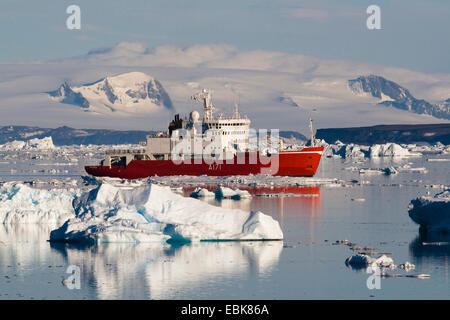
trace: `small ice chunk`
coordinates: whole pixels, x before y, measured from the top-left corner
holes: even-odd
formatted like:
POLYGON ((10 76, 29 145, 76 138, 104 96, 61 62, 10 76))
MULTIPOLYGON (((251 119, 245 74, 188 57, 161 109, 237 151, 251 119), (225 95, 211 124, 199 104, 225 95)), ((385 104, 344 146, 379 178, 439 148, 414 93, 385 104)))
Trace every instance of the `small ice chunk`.
POLYGON ((215 193, 208 190, 204 188, 196 188, 190 195, 190 197, 195 198, 204 198, 215 197, 215 193))
POLYGON ((415 265, 407 261, 403 264, 398 265, 398 268, 403 269, 406 271, 414 270, 415 269, 415 265))
POLYGON ((384 169, 383 170, 386 175, 397 174, 398 172, 396 168, 395 170, 395 168, 391 166, 392 167, 388 167, 384 169))
POLYGON ((226 198, 230 198, 235 200, 239 200, 245 198, 251 198, 251 196, 249 192, 245 190, 241 190, 237 188, 233 190, 233 189, 225 187, 220 187, 220 188, 216 190, 215 194, 216 198, 221 199, 226 198))
POLYGON ((351 266, 355 266, 353 265, 360 266, 370 266, 368 265, 387 268, 391 268, 395 267, 393 259, 384 255, 379 256, 381 257, 375 258, 365 254, 358 254, 350 257, 346 259, 345 264, 351 266))

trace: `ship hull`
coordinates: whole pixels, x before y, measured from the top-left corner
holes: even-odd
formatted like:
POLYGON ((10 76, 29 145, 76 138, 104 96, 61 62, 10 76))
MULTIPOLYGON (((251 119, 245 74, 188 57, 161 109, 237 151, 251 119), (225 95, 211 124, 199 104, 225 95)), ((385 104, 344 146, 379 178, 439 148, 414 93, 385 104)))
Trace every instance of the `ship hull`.
POLYGON ((225 176, 257 174, 266 174, 278 176, 301 176, 310 177, 315 174, 323 152, 323 147, 308 147, 298 151, 283 151, 275 155, 269 156, 259 156, 255 154, 245 153, 239 154, 232 159, 220 161, 210 161, 198 159, 178 163, 171 160, 132 160, 127 166, 85 166, 86 173, 96 176, 100 176, 113 177, 125 179, 139 179, 154 176, 188 175, 197 176, 201 175, 216 176, 225 176))

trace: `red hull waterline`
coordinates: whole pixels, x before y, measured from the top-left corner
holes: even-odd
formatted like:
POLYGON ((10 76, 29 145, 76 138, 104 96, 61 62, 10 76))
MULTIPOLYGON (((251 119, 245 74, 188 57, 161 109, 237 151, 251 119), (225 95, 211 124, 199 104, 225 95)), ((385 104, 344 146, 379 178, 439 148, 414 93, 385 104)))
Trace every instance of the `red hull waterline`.
POLYGON ((261 157, 247 153, 238 154, 232 161, 225 159, 222 163, 203 160, 194 160, 177 163, 171 160, 132 160, 127 166, 85 166, 86 172, 94 176, 103 176, 120 178, 125 179, 139 179, 154 176, 163 176, 180 175, 197 176, 201 175, 216 176, 223 176, 267 174, 278 176, 299 176, 310 177, 314 175, 319 165, 324 147, 307 147, 297 151, 283 151, 276 155, 261 157))

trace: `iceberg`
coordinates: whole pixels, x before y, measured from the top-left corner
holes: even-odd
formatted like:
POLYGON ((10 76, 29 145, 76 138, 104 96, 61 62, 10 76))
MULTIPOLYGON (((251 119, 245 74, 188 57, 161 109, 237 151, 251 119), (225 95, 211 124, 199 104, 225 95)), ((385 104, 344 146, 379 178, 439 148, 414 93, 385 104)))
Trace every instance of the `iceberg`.
POLYGON ((29 150, 47 150, 56 148, 54 144, 51 136, 49 136, 41 139, 37 138, 31 139, 27 141, 20 141, 16 140, 9 142, 0 145, 0 150, 8 151, 29 150))
POLYGON ((238 200, 246 198, 251 198, 251 196, 249 192, 245 190, 241 190, 237 188, 233 189, 225 187, 220 187, 215 191, 215 195, 217 199, 230 198, 236 200, 238 200))
POLYGON ((73 203, 75 216, 69 219, 59 228, 51 232, 50 241, 59 241, 88 243, 111 242, 180 242, 234 240, 283 240, 283 234, 278 222, 271 217, 258 211, 247 212, 235 209, 226 209, 210 205, 196 199, 184 197, 171 191, 169 187, 152 184, 133 184, 125 182, 104 182, 90 191, 76 198, 73 203))
POLYGON ((400 157, 419 156, 422 154, 420 153, 414 152, 410 152, 407 148, 403 148, 403 147, 395 143, 387 143, 385 144, 376 144, 371 146, 370 149, 370 156, 371 158, 376 157, 400 157))
POLYGON ((54 225, 59 225, 75 214, 72 206, 72 202, 78 191, 71 189, 57 189, 49 190, 33 188, 25 184, 16 182, 7 182, 0 186, 0 223, 3 224, 25 223, 30 224, 32 223, 54 225))
POLYGON ((196 188, 190 195, 190 197, 195 198, 204 198, 215 197, 215 193, 208 190, 204 188, 196 188))
POLYGON ((450 188, 437 194, 433 197, 427 196, 423 196, 415 199, 410 202, 408 213, 411 219, 415 222, 420 225, 423 230, 434 232, 450 232, 450 188))

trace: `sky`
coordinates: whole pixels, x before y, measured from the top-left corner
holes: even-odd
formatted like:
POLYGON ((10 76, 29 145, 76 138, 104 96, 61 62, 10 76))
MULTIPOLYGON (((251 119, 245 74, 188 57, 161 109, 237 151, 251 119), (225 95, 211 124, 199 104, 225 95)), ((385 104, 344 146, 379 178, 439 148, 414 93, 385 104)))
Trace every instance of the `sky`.
POLYGON ((16 62, 60 59, 79 56, 99 48, 113 46, 121 42, 140 42, 151 48, 163 45, 188 46, 199 44, 230 44, 242 50, 264 50, 303 54, 326 58, 340 59, 399 67, 427 73, 450 72, 449 54, 450 50, 450 1, 446 0, 328 0, 230 0, 226 1, 194 0, 185 1, 181 0, 132 0, 122 1, 100 0, 95 1, 79 0, 42 0, 38 1, 2 0, 0 4, 0 62, 16 62), (69 30, 66 26, 67 15, 66 8, 73 3, 81 8, 81 30, 69 30), (366 27, 367 7, 374 4, 381 8, 381 30, 370 30, 366 27))

